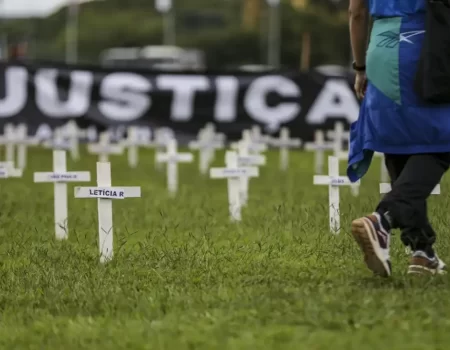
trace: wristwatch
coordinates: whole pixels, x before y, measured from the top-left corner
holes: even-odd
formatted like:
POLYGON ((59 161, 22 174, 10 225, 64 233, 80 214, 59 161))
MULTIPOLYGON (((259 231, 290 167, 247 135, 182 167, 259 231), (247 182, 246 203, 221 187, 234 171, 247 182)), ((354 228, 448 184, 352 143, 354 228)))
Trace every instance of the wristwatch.
POLYGON ((358 66, 356 65, 356 61, 353 61, 352 66, 353 70, 357 71, 358 72, 362 72, 366 70, 366 65, 362 66, 358 66))

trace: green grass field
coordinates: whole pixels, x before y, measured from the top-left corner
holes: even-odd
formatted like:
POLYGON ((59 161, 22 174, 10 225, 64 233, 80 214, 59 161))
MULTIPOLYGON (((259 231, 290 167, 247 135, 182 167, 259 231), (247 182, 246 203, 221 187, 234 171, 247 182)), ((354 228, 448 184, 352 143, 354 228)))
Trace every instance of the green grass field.
MULTIPOLYGON (((312 186, 313 154, 291 152, 291 168, 285 175, 278 170, 277 153, 268 153, 269 164, 261 169, 260 178, 250 181, 250 201, 243 213, 243 222, 235 225, 228 220, 226 181, 200 178, 196 164, 180 165, 180 194, 173 200, 166 194, 165 173, 154 170, 153 153, 142 153, 138 170, 129 170, 125 157, 111 157, 113 185, 141 186, 143 198, 114 201, 115 259, 104 267, 98 263, 96 199, 73 199, 73 187, 84 183, 69 185, 69 221, 70 237, 67 242, 55 242, 53 225, 53 185, 32 183, 33 171, 51 171, 51 151, 32 149, 24 179, 9 179, 0 181, 0 349, 172 349, 176 350, 207 349, 396 349, 448 349, 450 345, 450 293, 448 276, 420 279, 405 275, 408 259, 396 233, 392 249, 394 276, 390 279, 374 278, 363 264, 362 257, 348 230, 352 218, 372 212, 378 201, 379 159, 375 159, 373 168, 362 184, 360 197, 354 198, 347 187, 341 190, 342 232, 338 237, 328 233, 328 188, 312 186)), ((442 195, 431 198, 430 213, 439 235, 438 252, 445 261, 450 254, 448 215, 450 209, 449 182, 443 181, 442 195)), ((82 161, 68 164, 68 170, 91 170, 95 184, 95 157, 84 155, 82 161)), ((217 154, 215 165, 223 165, 223 154, 217 154)))

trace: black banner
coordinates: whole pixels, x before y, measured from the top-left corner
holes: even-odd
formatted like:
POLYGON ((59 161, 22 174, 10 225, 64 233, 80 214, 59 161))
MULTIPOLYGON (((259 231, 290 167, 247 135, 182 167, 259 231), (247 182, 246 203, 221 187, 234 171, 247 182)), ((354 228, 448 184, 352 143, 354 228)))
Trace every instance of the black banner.
POLYGON ((305 141, 312 140, 315 128, 331 128, 336 120, 341 120, 349 123, 357 119, 359 106, 351 87, 349 78, 324 76, 318 73, 301 74, 297 72, 282 72, 262 74, 239 72, 166 72, 142 70, 121 70, 107 69, 96 66, 73 66, 58 64, 21 63, 17 64, 0 65, 0 130, 7 123, 26 123, 32 135, 42 126, 58 127, 73 119, 81 127, 95 126, 99 129, 138 125, 154 128, 168 127, 178 135, 192 138, 207 122, 213 122, 219 132, 225 133, 230 140, 240 138, 242 130, 258 124, 269 134, 276 134, 280 127, 287 126, 294 137, 299 137, 305 141))

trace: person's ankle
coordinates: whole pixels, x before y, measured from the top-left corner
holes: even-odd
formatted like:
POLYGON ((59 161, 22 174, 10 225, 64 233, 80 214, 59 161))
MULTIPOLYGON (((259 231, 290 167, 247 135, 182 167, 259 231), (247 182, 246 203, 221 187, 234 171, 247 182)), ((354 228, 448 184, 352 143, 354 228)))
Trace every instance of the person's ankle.
POLYGON ((435 252, 432 246, 431 246, 427 244, 422 244, 418 243, 420 244, 416 244, 414 248, 412 249, 415 253, 415 251, 420 251, 424 252, 427 256, 428 258, 433 259, 435 258, 435 252))
POLYGON ((382 212, 378 211, 374 213, 380 218, 380 220, 381 224, 386 231, 390 231, 392 227, 392 221, 389 215, 389 212, 382 212))

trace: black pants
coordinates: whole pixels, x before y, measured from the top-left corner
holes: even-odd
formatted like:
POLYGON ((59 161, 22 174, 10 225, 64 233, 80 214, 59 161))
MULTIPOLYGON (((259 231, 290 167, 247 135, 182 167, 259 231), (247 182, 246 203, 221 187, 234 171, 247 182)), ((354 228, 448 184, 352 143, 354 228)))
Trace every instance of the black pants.
POLYGON ((426 200, 434 188, 439 182, 449 167, 450 161, 450 153, 437 153, 433 154, 398 155, 385 154, 385 161, 387 169, 391 179, 392 190, 386 194, 377 207, 377 211, 381 214, 388 212, 388 215, 391 219, 391 228, 399 228, 402 232, 401 239, 406 246, 410 246, 412 250, 420 250, 427 251, 432 250, 432 246, 436 239, 436 234, 428 220, 426 200))

